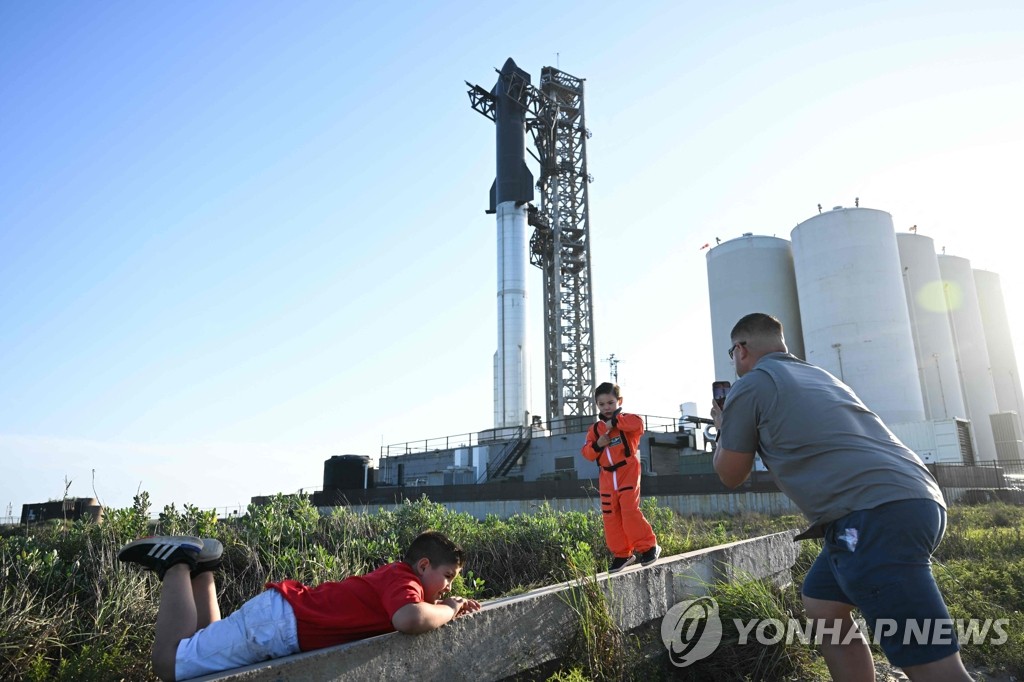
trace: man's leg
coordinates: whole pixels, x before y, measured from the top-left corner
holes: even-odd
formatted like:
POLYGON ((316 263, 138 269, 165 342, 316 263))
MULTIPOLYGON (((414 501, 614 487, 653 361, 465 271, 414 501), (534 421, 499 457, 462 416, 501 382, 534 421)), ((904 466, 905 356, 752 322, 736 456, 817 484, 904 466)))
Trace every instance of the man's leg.
POLYGON ((873 658, 866 642, 861 635, 850 636, 850 628, 855 628, 856 624, 851 615, 853 605, 838 602, 816 599, 803 595, 803 601, 808 618, 814 625, 814 632, 821 635, 821 650, 832 678, 834 682, 859 682, 875 680, 873 658), (828 630, 820 633, 822 623, 828 630))
MULTIPOLYGON (((941 638, 927 635, 930 623, 949 622, 950 615, 932 574, 930 556, 942 538, 945 527, 945 511, 939 504, 927 499, 913 499, 890 503, 872 509, 854 512, 832 523, 826 543, 836 568, 835 575, 848 601, 856 603, 891 663, 899 667, 914 680, 971 680, 960 660, 955 633, 941 638)), ((810 594, 820 598, 824 596, 811 590, 810 594)))
POLYGON ((193 593, 190 575, 191 567, 186 563, 179 563, 168 568, 163 579, 159 610, 156 623, 156 632, 152 655, 152 662, 154 673, 163 680, 169 682, 175 680, 175 661, 178 644, 181 640, 192 636, 197 630, 197 604, 193 593))
POLYGON ((833 559, 829 544, 826 540, 821 551, 804 578, 801 594, 807 616, 810 621, 833 680, 855 682, 874 680, 874 662, 869 648, 863 637, 863 633, 851 636, 850 630, 856 626, 851 615, 853 609, 852 600, 841 588, 833 571, 833 559))
POLYGON ((903 672, 912 680, 926 682, 972 682, 972 678, 963 665, 959 652, 944 658, 930 663, 914 666, 902 667, 903 672))

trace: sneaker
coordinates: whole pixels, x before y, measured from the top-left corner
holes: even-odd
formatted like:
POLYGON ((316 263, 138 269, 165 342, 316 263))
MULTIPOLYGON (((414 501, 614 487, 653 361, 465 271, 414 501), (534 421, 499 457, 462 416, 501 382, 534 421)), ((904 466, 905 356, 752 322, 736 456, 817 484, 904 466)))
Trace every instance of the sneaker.
POLYGON ((202 538, 203 547, 196 558, 197 563, 196 568, 191 571, 191 577, 194 578, 201 573, 218 569, 222 563, 223 545, 219 540, 212 538, 202 538))
POLYGON ((187 563, 192 571, 197 567, 197 557, 204 547, 203 539, 187 536, 153 536, 134 541, 121 548, 117 558, 122 561, 142 565, 145 569, 155 571, 160 581, 170 567, 179 563, 187 563))
POLYGON ((661 553, 661 547, 658 545, 655 546, 641 553, 639 558, 641 566, 648 566, 657 561, 661 553))
POLYGON ((635 555, 631 555, 627 557, 615 557, 611 563, 608 570, 609 573, 615 573, 635 563, 636 559, 635 555))

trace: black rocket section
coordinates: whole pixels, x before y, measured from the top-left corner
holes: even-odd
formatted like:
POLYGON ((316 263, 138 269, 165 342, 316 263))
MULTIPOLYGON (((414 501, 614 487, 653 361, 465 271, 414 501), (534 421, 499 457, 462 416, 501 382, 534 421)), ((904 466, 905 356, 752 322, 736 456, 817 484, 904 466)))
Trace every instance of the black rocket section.
POLYGON ((490 191, 490 208, 488 213, 495 213, 498 205, 504 202, 513 201, 518 205, 534 200, 534 179, 525 161, 525 125, 527 88, 521 86, 530 84, 530 75, 518 67, 510 57, 500 70, 498 80, 491 92, 495 105, 496 143, 496 177, 490 191))

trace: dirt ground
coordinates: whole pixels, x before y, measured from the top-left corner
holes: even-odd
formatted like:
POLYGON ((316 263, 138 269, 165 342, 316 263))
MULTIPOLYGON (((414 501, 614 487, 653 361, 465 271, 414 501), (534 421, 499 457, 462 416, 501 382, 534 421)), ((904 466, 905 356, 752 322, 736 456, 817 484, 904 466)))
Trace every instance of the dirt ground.
MULTIPOLYGON (((964 665, 976 682, 1018 682, 1016 677, 1003 673, 995 673, 982 666, 964 665)), ((875 666, 876 672, 876 682, 905 682, 909 679, 901 670, 890 665, 886 662, 876 662, 875 666)))

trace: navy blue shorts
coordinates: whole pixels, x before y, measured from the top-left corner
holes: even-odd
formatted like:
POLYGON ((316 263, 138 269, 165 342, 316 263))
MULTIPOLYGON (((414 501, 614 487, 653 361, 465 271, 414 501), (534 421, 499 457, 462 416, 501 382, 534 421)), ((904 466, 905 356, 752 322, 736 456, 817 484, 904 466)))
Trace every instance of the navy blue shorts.
POLYGON ((932 574, 930 558, 943 536, 946 524, 945 510, 932 499, 917 499, 888 503, 872 509, 853 512, 826 526, 823 549, 807 574, 802 589, 803 595, 816 599, 851 604, 859 608, 871 631, 874 641, 878 642, 892 664, 901 667, 920 665, 939 660, 960 651, 956 635, 951 631, 949 614, 932 574))

